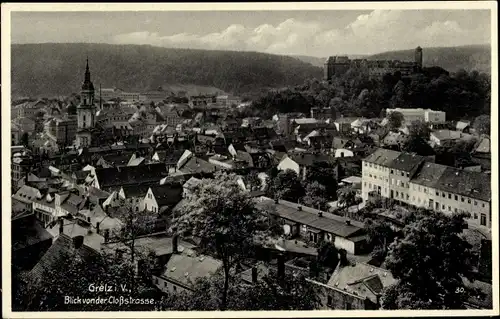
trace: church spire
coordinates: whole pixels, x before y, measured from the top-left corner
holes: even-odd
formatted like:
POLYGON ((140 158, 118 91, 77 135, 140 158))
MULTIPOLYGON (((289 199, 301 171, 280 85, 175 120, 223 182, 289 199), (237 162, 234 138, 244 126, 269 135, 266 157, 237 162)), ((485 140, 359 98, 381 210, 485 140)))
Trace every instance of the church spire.
POLYGON ((84 81, 82 86, 82 90, 89 90, 94 91, 94 87, 92 81, 91 83, 90 75, 89 64, 88 60, 88 56, 87 55, 86 63, 86 67, 84 81))
POLYGON ((85 78, 85 82, 90 82, 90 73, 89 68, 88 57, 87 55, 86 64, 85 78))

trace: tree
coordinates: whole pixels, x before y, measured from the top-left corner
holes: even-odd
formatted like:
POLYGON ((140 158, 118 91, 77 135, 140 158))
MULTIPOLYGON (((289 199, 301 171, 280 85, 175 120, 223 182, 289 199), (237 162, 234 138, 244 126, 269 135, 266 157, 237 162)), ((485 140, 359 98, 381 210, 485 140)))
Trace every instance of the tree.
POLYGON ((251 173, 247 175, 245 179, 246 181, 247 186, 251 191, 260 190, 262 186, 262 182, 258 175, 259 174, 255 171, 252 171, 251 173))
POLYGON ((402 123, 404 120, 404 115, 401 113, 396 111, 389 113, 387 117, 388 121, 388 125, 389 129, 398 129, 400 126, 401 128, 402 123))
MULTIPOLYGON (((134 211, 130 204, 126 203, 125 200, 122 200, 118 210, 114 213, 114 217, 119 219, 125 223, 122 228, 112 232, 111 236, 114 240, 121 243, 128 248, 126 252, 130 255, 130 264, 135 267, 137 260, 137 255, 140 258, 144 258, 148 253, 136 247, 136 243, 139 236, 149 234, 154 230, 157 217, 154 213, 146 211, 134 211)), ((136 288, 135 283, 135 276, 131 276, 129 284, 134 293, 136 288)))
POLYGON ((384 221, 380 220, 374 220, 367 218, 365 221, 365 227, 368 237, 368 244, 372 246, 373 250, 373 254, 374 258, 378 260, 381 265, 386 257, 389 245, 393 242, 396 237, 398 233, 392 228, 390 224, 384 221))
POLYGON ((258 231, 257 211, 252 200, 247 194, 242 192, 234 174, 217 174, 213 180, 203 179, 196 191, 192 200, 182 207, 180 216, 174 219, 174 225, 181 234, 194 236, 202 241, 201 249, 215 256, 222 261, 224 282, 220 308, 224 311, 227 307, 229 286, 232 270, 242 257, 247 257, 253 245, 253 240, 258 231))
POLYGON ((292 170, 280 171, 275 178, 270 181, 271 182, 269 190, 273 197, 279 199, 283 199, 291 201, 296 202, 305 195, 305 191, 300 180, 295 171, 292 170))
POLYGON ((482 134, 490 135, 491 124, 491 120, 489 115, 481 115, 477 117, 476 118, 473 123, 473 128, 475 129, 477 133, 482 134))
POLYGON ((318 249, 318 262, 321 266, 330 268, 331 269, 335 269, 339 261, 338 253, 339 255, 339 253, 337 249, 333 243, 331 242, 326 241, 322 241, 318 249))
POLYGON ((308 183, 305 188, 305 195, 302 200, 305 205, 311 207, 322 209, 325 205, 327 201, 326 200, 327 196, 326 187, 316 181, 311 182, 313 183, 308 183))
POLYGON ((130 277, 136 276, 134 266, 122 255, 118 255, 103 253, 83 258, 74 251, 62 252, 61 260, 66 261, 55 265, 55 267, 48 270, 46 275, 39 281, 33 282, 23 274, 17 274, 13 278, 13 308, 17 311, 119 311, 127 310, 146 311, 156 310, 154 301, 158 301, 161 297, 148 281, 138 280, 137 289, 133 292, 129 290, 130 277), (101 297, 105 298, 110 297, 109 292, 95 292, 90 290, 91 285, 98 286, 105 283, 115 288, 113 295, 117 299, 130 297, 147 299, 154 302, 140 305, 104 303, 96 304, 75 304, 65 302, 66 296, 73 297, 78 297, 82 299, 101 297))
POLYGON ((422 156, 430 156, 435 154, 434 150, 422 137, 414 135, 410 135, 410 136, 407 140, 402 147, 402 151, 410 153, 415 153, 422 156))
POLYGON ((313 182, 314 180, 325 187, 325 199, 334 199, 337 189, 337 178, 335 170, 337 166, 335 164, 327 162, 316 162, 307 170, 306 177, 306 181, 313 182))
MULTIPOLYGON (((280 281, 277 277, 276 272, 271 270, 269 274, 262 277, 258 282, 250 284, 235 278, 233 284, 229 289, 231 297, 226 308, 234 311, 249 310, 313 310, 318 308, 320 301, 318 297, 317 288, 302 275, 297 275, 285 274, 285 280, 280 281)), ((218 273, 213 276, 208 278, 201 278, 195 282, 193 292, 183 292, 170 296, 167 302, 163 303, 163 310, 190 311, 208 311, 221 310, 220 305, 223 294, 224 280, 223 276, 218 273)))
POLYGON ((337 191, 338 202, 338 206, 347 208, 353 206, 356 202, 356 192, 353 188, 349 187, 343 187, 337 191))
POLYGON ((389 309, 464 309, 464 303, 473 292, 465 286, 462 278, 465 277, 472 281, 471 275, 473 255, 472 247, 461 235, 466 225, 465 217, 469 214, 455 214, 448 216, 440 213, 422 212, 413 216, 414 220, 403 229, 404 237, 395 241, 390 245, 386 263, 387 267, 399 282, 385 291, 382 299, 384 308, 389 309))
POLYGON ((414 123, 413 121, 409 127, 409 132, 410 136, 417 136, 425 140, 429 140, 430 131, 429 126, 425 123, 421 121, 415 121, 414 123))
POLYGON ((27 132, 23 132, 23 133, 20 139, 21 145, 25 146, 26 147, 30 146, 29 145, 29 134, 27 132))

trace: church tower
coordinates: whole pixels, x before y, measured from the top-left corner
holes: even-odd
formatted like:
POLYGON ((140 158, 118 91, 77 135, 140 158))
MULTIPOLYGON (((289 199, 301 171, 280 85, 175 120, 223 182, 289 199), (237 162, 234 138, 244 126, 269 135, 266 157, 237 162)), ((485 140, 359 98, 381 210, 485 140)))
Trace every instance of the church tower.
POLYGON ((77 124, 76 145, 78 148, 91 146, 92 129, 94 128, 95 122, 94 92, 94 88, 93 84, 90 79, 90 73, 89 69, 88 58, 87 57, 86 69, 85 74, 84 81, 81 88, 81 101, 77 108, 77 124))

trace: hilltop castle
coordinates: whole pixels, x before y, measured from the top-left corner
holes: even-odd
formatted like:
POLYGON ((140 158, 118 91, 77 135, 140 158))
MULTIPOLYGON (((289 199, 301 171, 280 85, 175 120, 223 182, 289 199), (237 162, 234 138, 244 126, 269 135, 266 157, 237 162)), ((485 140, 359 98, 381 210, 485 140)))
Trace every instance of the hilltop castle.
POLYGON ((375 76, 382 76, 388 73, 393 73, 399 71, 403 76, 411 74, 421 69, 423 60, 423 55, 421 46, 415 49, 415 56, 414 61, 384 60, 351 59, 346 56, 331 56, 325 61, 324 68, 324 80, 327 81, 331 80, 334 75, 341 75, 351 68, 363 68, 368 69, 369 74, 375 76))

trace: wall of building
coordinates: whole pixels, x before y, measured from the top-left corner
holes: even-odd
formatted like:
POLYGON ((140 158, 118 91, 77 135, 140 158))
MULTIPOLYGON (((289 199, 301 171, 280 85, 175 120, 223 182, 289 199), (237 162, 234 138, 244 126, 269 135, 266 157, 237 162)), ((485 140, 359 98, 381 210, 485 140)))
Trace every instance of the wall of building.
POLYGON ((390 168, 370 163, 363 161, 362 166, 362 199, 366 201, 368 198, 368 193, 374 191, 379 192, 381 196, 389 198, 390 194, 389 178, 390 172, 390 168))

